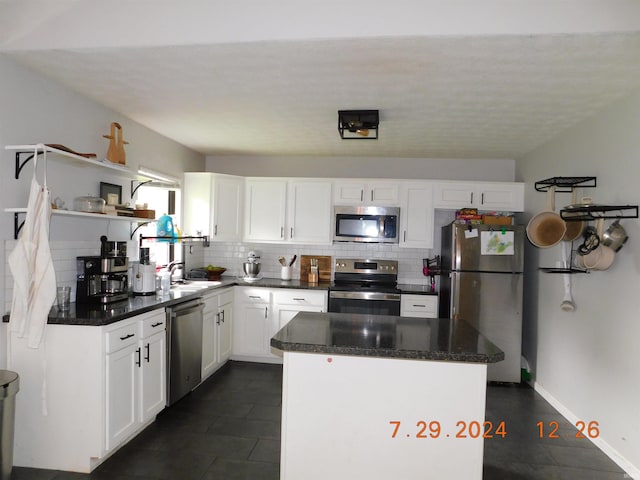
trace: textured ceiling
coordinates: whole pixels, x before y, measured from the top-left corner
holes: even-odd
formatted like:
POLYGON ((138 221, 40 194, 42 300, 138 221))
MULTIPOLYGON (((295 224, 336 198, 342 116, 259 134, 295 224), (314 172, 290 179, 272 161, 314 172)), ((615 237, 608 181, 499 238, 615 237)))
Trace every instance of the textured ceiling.
POLYGON ((640 33, 610 34, 463 36, 273 41, 168 47, 39 50, 7 52, 11 57, 158 132, 207 155, 297 155, 409 157, 426 158, 518 158, 564 130, 640 87, 640 33), (380 138, 376 141, 340 140, 337 129, 338 109, 380 109, 380 138))

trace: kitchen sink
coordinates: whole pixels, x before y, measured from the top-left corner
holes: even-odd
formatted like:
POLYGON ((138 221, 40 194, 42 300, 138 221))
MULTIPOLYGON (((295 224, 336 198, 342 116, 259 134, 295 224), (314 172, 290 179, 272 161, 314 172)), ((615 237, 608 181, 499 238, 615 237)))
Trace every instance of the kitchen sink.
POLYGON ((172 291, 185 292, 195 292, 214 286, 220 285, 223 282, 219 281, 194 281, 190 282, 176 283, 170 287, 172 291))

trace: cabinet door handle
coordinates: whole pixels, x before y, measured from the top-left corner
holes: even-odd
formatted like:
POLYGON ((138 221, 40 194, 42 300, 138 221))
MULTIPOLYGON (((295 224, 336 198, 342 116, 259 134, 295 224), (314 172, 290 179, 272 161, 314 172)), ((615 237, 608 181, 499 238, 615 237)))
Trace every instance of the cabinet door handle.
POLYGON ((219 325, 220 325, 220 313, 217 313, 216 316, 216 324, 219 325))
POLYGON ((364 191, 362 188, 361 191, 361 203, 363 200, 364 191))
POLYGON ((281 238, 284 238, 284 228, 282 225, 281 230, 281 238))
POLYGON ((225 318, 225 311, 223 310, 219 313, 220 317, 222 323, 223 322, 224 324, 225 318))
POLYGON ((484 205, 484 191, 481 195, 481 204, 484 205))
POLYGON ((268 307, 265 307, 265 319, 268 318, 268 307))
POLYGON ((374 199, 374 192, 372 189, 370 193, 371 199, 372 203, 374 199))
POLYGON ((293 298, 293 300, 298 301, 305 301, 305 298, 293 298))
POLYGON ((256 299, 261 299, 261 297, 260 296, 250 295, 249 298, 256 299))
POLYGON ((136 349, 137 358, 136 362, 135 362, 138 367, 141 367, 141 348, 137 348, 139 349, 136 349))
POLYGON ((471 199, 470 203, 473 204, 473 199, 474 195, 472 191, 471 193, 470 198, 471 199))
POLYGON ((426 305, 422 304, 423 305, 419 304, 413 304, 413 307, 417 307, 426 308, 426 305))
POLYGON ((403 233, 403 242, 406 242, 406 230, 404 230, 403 233))
POLYGON ((215 226, 214 224, 214 236, 217 236, 218 227, 217 223, 215 226))
POLYGON ((290 238, 293 238, 293 227, 291 227, 290 230, 290 238))
POLYGON ((150 361, 150 343, 147 343, 145 347, 146 353, 144 358, 147 362, 148 364, 150 361))
POLYGON ((159 326, 163 325, 163 322, 159 322, 152 324, 151 327, 154 328, 158 327, 159 326))
POLYGON ((135 336, 135 334, 131 333, 133 334, 130 334, 120 337, 120 340, 124 341, 125 340, 135 336))

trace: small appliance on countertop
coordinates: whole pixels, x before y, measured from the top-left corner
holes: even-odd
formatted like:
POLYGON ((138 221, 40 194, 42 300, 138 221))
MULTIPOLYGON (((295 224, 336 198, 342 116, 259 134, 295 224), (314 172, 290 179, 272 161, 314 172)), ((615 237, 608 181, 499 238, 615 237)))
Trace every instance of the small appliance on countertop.
POLYGON ((252 282, 260 280, 263 277, 259 274, 261 269, 260 256, 254 251, 250 251, 248 254, 247 261, 242 264, 243 268, 244 276, 238 278, 241 280, 247 282, 252 282))
POLYGON ((149 248, 140 248, 140 258, 138 263, 134 263, 132 267, 133 283, 132 288, 134 295, 151 295, 155 294, 156 288, 156 266, 155 262, 150 262, 149 248))
POLYGON ((76 303, 92 303, 105 304, 128 299, 128 258, 126 254, 127 248, 126 241, 108 241, 106 236, 101 236, 101 256, 82 256, 76 257, 77 273, 76 303))

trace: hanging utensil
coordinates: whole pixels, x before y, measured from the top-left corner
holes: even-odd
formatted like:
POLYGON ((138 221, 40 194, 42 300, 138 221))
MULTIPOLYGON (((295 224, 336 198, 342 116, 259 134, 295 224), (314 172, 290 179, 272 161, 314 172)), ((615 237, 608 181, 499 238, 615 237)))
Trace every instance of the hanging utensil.
POLYGON ((279 262, 281 266, 286 266, 286 261, 284 257, 285 256, 280 256, 278 259, 279 262))
POLYGON ((293 257, 289 263, 289 267, 292 267, 297 258, 297 254, 296 256, 295 253, 293 257))
MULTIPOLYGON (((562 274, 564 286, 564 297, 561 303, 561 309, 567 312, 575 311, 576 306, 573 300, 571 290, 571 275, 567 273, 562 274)), ((570 255, 571 243, 566 241, 562 242, 562 258, 563 268, 570 270, 570 260, 569 262, 570 255)))

